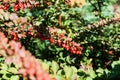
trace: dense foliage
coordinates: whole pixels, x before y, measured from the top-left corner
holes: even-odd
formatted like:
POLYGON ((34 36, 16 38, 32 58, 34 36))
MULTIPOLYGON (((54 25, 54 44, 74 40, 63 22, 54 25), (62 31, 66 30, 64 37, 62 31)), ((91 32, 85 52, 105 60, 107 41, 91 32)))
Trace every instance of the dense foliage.
POLYGON ((0 73, 1 79, 20 80, 24 79, 37 80, 95 80, 116 80, 120 79, 119 74, 120 76, 119 68, 120 70, 120 59, 119 61, 120 53, 120 5, 119 7, 120 1, 118 0, 4 0, 0 1, 0 58, 0 73))

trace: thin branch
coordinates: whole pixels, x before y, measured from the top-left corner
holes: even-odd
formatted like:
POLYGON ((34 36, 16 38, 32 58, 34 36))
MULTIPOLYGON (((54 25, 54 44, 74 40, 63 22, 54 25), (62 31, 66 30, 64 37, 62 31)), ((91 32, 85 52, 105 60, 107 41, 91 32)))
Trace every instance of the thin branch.
POLYGON ((103 26, 116 22, 120 22, 120 18, 116 17, 112 18, 108 20, 100 20, 102 21, 89 25, 91 24, 88 25, 86 29, 90 29, 88 30, 95 28, 102 26, 103 26))
POLYGON ((88 0, 91 5, 93 6, 96 11, 98 11, 98 8, 93 4, 95 3, 93 3, 89 0, 88 0))

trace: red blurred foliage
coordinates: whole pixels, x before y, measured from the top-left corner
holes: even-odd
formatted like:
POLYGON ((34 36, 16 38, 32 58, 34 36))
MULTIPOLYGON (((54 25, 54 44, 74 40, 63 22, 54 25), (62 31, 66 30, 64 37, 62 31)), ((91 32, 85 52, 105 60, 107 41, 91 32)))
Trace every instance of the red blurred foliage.
MULTIPOLYGON (((6 64, 9 64, 13 62, 14 63, 18 65, 19 69, 19 74, 21 74, 28 79, 33 80, 55 80, 51 78, 50 78, 49 74, 45 71, 43 70, 40 64, 34 56, 32 56, 30 52, 25 50, 25 49, 22 45, 21 47, 21 43, 13 41, 12 39, 12 41, 8 41, 8 40, 1 31, 0 34, 0 52, 4 51, 4 53, 0 53, 0 55, 5 57, 6 58, 5 60, 6 64)), ((11 34, 15 35, 14 33, 11 34)))

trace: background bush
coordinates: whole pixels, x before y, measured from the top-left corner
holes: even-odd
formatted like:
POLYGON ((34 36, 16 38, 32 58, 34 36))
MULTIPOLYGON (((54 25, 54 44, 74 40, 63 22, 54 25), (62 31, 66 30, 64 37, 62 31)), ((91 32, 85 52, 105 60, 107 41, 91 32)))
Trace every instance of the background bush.
MULTIPOLYGON (((22 2, 18 0, 19 1, 13 0, 15 1, 9 1, 5 0, 7 1, 1 1, 0 4, 0 32, 3 32, 8 39, 9 40, 14 40, 18 42, 21 42, 24 47, 25 45, 25 49, 30 51, 34 57, 39 60, 43 67, 46 71, 48 71, 51 77, 57 80, 110 80, 115 79, 115 80, 119 79, 119 68, 120 36, 120 28, 119 30, 120 22, 120 11, 119 0, 83 0, 47 0, 23 0, 22 2)), ((6 66, 10 66, 5 64, 3 60, 2 64, 6 66)), ((1 57, 1 60, 5 58, 1 57)), ((2 73, 3 76, 6 73, 2 73)), ((18 76, 22 77, 21 75, 18 76)), ((36 80, 38 80, 37 77, 36 80)))

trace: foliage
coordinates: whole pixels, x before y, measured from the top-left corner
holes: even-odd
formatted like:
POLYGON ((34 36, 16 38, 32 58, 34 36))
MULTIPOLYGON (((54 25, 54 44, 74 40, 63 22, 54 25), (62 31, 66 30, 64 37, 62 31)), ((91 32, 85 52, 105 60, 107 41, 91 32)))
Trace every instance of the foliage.
POLYGON ((1 67, 6 66, 6 69, 1 68, 1 75, 3 80, 4 75, 10 74, 9 78, 11 78, 11 75, 17 79, 28 76, 26 78, 33 80, 34 77, 37 80, 43 80, 44 76, 49 76, 47 73, 42 76, 38 75, 33 77, 32 73, 37 74, 37 70, 35 73, 34 69, 38 69, 44 72, 41 68, 41 66, 50 74, 51 77, 57 80, 106 80, 119 79, 119 69, 120 37, 120 11, 119 0, 4 0, 0 2, 0 33, 1 37, 0 38, 1 42, 0 43, 0 53, 3 57, 1 57, 1 67), (5 63, 7 60, 15 58, 12 56, 15 55, 16 59, 12 61, 15 66, 11 66, 11 64, 8 65, 5 63), (17 60, 18 66, 23 63, 21 72, 22 75, 18 74, 21 69, 17 68, 15 63, 17 60), (18 73, 12 73, 8 71, 12 68, 16 70, 18 73), (22 57, 24 59, 22 62, 18 59, 22 57), (30 69, 23 67, 25 64, 30 68, 30 69), (41 65, 39 66, 37 59, 40 61, 41 65), (26 70, 28 70, 28 74, 23 73, 26 70), (1 45, 5 47, 1 49, 1 45), (28 66, 31 64, 35 64, 32 66, 28 66), (4 32, 5 36, 2 35, 4 32), (24 46, 22 48, 21 44, 24 46), (6 73, 2 72, 4 70, 6 73), (37 79, 38 76, 40 79, 37 79), (29 52, 25 50, 31 51, 29 52), (4 60, 5 57, 5 61, 4 60))
POLYGON ((23 78, 34 80, 34 79, 37 80, 52 80, 52 78, 50 78, 47 72, 45 73, 46 72, 42 70, 40 63, 36 60, 34 56, 32 56, 30 52, 25 50, 24 47, 23 48, 19 42, 12 41, 8 42, 8 40, 4 35, 3 33, 0 33, 0 53, 1 51, 0 55, 5 57, 5 63, 7 64, 1 64, 1 74, 3 74, 2 77, 2 79, 10 79, 8 78, 12 79, 10 78, 14 79, 16 77, 17 77, 16 79, 19 80, 19 76, 20 74, 24 77, 23 78), (15 65, 12 65, 16 67, 14 67, 5 65, 8 64, 12 64, 10 63, 15 63, 15 65), (18 76, 16 75, 15 76, 11 74, 19 74, 18 76), (17 66, 15 66, 16 64, 17 66))

